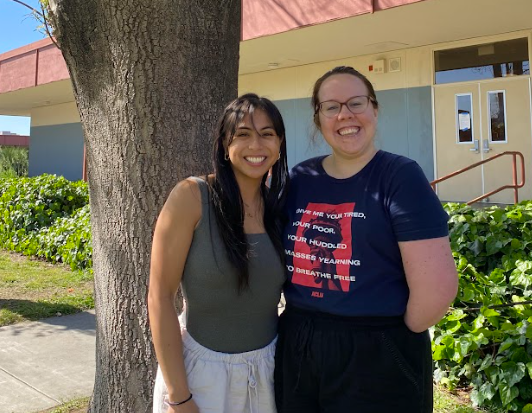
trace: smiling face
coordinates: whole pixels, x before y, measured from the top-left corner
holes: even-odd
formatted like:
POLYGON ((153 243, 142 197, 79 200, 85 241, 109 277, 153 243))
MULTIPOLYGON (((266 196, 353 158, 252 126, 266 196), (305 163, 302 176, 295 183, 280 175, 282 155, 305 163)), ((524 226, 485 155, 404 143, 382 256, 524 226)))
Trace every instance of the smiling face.
POLYGON ((229 157, 233 171, 237 180, 246 179, 261 180, 279 158, 281 140, 275 131, 273 123, 267 114, 262 109, 256 109, 252 115, 246 114, 242 120, 237 126, 234 136, 226 141, 226 152, 229 157))
MULTIPOLYGON (((375 151, 374 140, 376 131, 378 111, 370 101, 365 111, 359 114, 353 114, 344 104, 336 117, 326 117, 319 111, 319 118, 320 130, 326 141, 330 145, 335 156, 344 159, 357 159, 372 155, 375 151)), ((339 102, 346 102, 353 97, 369 95, 369 91, 363 81, 354 75, 341 73, 333 75, 324 80, 319 90, 318 95, 319 102, 333 100, 339 102)))

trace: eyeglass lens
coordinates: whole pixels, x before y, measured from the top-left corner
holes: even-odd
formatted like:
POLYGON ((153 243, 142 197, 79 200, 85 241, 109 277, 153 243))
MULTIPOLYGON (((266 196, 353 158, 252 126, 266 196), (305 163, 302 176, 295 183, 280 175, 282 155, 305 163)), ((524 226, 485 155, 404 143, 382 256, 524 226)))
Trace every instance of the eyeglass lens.
POLYGON ((369 96, 356 96, 345 102, 339 102, 332 100, 327 101, 320 103, 320 110, 324 115, 328 117, 332 117, 336 116, 340 113, 342 106, 346 106, 350 112, 354 114, 358 114, 364 112, 368 106, 369 100, 369 96))

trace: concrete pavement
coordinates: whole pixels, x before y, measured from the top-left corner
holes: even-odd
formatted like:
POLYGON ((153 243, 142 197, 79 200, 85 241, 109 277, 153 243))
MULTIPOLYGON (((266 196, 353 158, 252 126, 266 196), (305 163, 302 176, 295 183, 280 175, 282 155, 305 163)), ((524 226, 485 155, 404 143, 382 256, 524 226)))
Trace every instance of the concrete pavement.
POLYGON ((60 404, 71 399, 88 396, 92 393, 95 370, 95 316, 93 310, 72 315, 51 318, 33 322, 26 322, 0 328, 0 413, 28 413, 37 412, 60 404))
MULTIPOLYGON (((71 315, 51 318, 33 322, 25 322, 0 328, 0 413, 32 413, 47 409, 76 398, 90 396, 92 392, 95 372, 95 319, 94 310, 71 315)), ((284 296, 279 305, 279 314, 284 310, 284 296)))

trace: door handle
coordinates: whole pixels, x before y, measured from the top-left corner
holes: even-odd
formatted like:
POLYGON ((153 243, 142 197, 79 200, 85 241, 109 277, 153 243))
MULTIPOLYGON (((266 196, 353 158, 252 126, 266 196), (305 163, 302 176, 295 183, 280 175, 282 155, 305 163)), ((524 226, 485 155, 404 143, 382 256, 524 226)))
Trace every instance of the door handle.
POLYGON ((468 149, 470 150, 470 151, 475 153, 479 153, 479 141, 478 139, 474 139, 473 142, 473 148, 468 149))
POLYGON ((483 152, 486 153, 487 153, 492 150, 489 145, 489 141, 487 140, 483 140, 483 152))

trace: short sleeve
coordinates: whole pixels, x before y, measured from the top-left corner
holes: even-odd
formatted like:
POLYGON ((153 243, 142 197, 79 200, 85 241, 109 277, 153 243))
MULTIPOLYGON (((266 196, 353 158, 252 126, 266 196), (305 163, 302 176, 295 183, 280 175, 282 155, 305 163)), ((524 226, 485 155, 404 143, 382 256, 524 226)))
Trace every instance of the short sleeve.
POLYGON ((391 178, 388 204, 394 233, 398 242, 437 238, 448 236, 448 216, 437 196, 432 189, 422 170, 416 162, 412 161, 402 165, 391 178))

